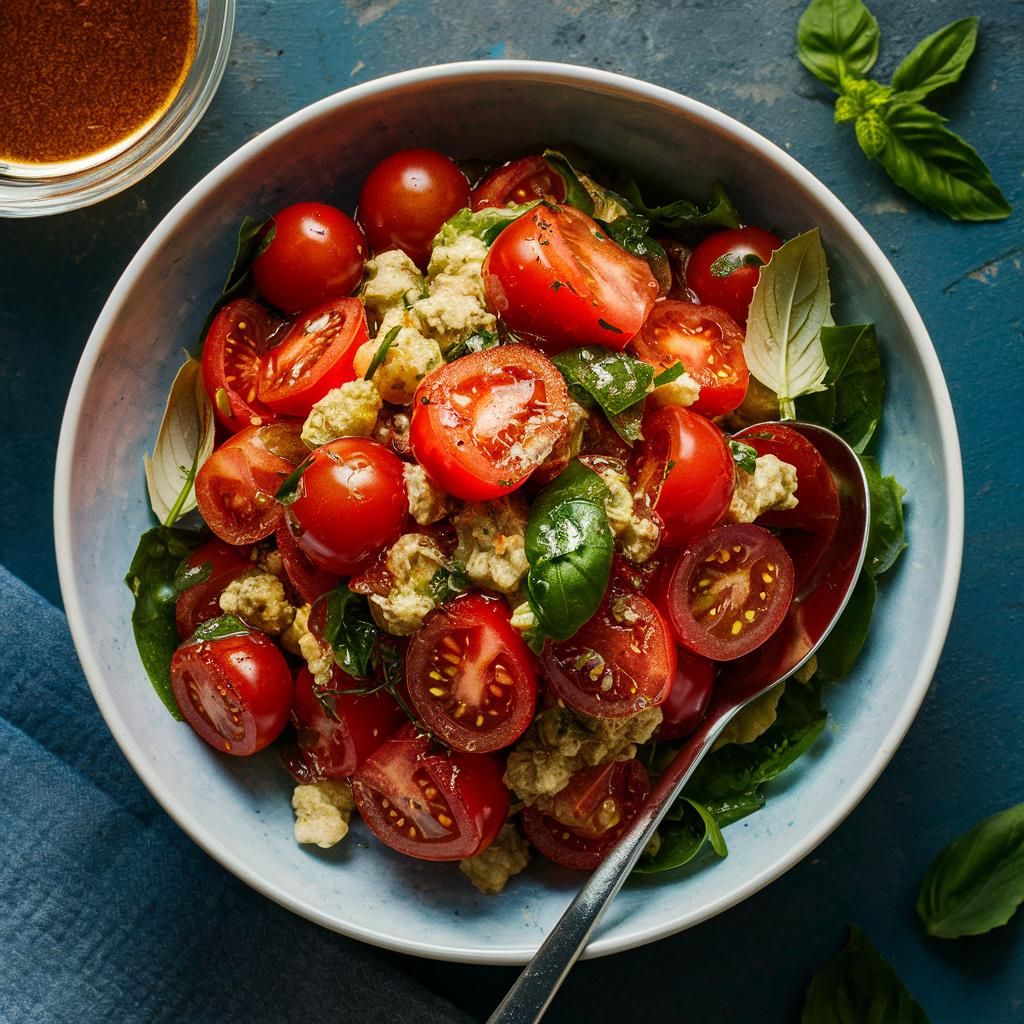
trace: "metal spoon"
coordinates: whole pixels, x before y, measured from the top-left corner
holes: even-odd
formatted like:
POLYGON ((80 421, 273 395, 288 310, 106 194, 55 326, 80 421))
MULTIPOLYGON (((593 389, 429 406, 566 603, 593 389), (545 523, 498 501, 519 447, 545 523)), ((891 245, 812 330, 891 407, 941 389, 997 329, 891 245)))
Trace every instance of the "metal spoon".
POLYGON ((602 914, 621 887, 667 811, 726 725, 743 707, 786 679, 808 661, 831 631, 848 600, 861 568, 867 547, 870 504, 867 483, 859 460, 846 442, 825 427, 790 421, 784 425, 801 433, 817 447, 832 471, 840 495, 840 517, 836 534, 810 579, 802 585, 785 623, 765 647, 733 663, 718 679, 706 716, 661 777, 633 822, 592 874, 486 1024, 526 1024, 540 1020, 570 970, 583 951, 602 914))

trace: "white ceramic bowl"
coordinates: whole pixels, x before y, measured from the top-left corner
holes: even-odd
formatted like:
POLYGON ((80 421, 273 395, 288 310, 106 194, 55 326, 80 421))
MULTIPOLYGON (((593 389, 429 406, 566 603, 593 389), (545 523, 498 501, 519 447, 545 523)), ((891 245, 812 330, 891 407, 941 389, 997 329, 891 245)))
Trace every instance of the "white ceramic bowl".
POLYGON ((230 262, 236 225, 245 213, 269 212, 303 198, 331 199, 350 209, 366 171, 391 150, 425 144, 457 155, 508 158, 554 142, 578 144, 676 195, 702 197, 718 176, 746 216, 790 234, 818 225, 829 254, 838 315, 847 322, 875 321, 884 349, 890 389, 880 453, 886 469, 908 486, 911 547, 883 588, 868 647, 851 678, 828 696, 836 726, 770 793, 766 809, 728 830, 730 857, 700 869, 631 881, 615 902, 587 952, 597 956, 639 945, 702 922, 762 888, 812 850, 856 806, 893 754, 924 698, 947 631, 959 575, 963 524, 962 473, 955 426, 944 378, 920 316, 887 259, 853 216, 823 185, 775 145, 717 111, 664 89, 596 70, 544 63, 496 61, 418 69, 354 87, 298 112, 241 148, 192 189, 164 219, 127 268, 97 322, 74 380, 60 440, 55 499, 56 546, 64 602, 77 648, 99 707, 127 758, 162 806, 208 853, 260 892, 324 926, 377 945, 424 956, 481 963, 522 963, 532 955, 581 882, 577 875, 537 863, 499 898, 479 897, 452 866, 418 862, 390 853, 361 828, 330 853, 296 846, 292 838, 289 780, 273 754, 238 760, 219 756, 169 716, 148 683, 136 656, 129 621, 132 599, 122 580, 139 534, 151 524, 142 469, 183 346, 191 346, 230 262))

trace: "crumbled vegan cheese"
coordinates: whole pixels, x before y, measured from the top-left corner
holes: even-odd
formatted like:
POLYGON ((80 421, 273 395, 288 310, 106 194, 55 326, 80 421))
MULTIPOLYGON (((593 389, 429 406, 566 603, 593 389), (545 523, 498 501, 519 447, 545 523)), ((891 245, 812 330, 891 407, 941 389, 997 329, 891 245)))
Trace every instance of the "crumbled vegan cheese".
POLYGON ((294 836, 299 844, 314 844, 323 849, 333 847, 348 834, 350 817, 355 807, 350 784, 346 781, 327 780, 308 785, 297 785, 293 791, 292 806, 295 813, 294 836))
POLYGON ((525 534, 528 518, 527 506, 519 495, 512 495, 493 501, 469 505, 451 518, 458 536, 458 544, 455 554, 456 561, 465 566, 466 575, 474 585, 506 594, 513 593, 519 586, 529 568, 525 550, 525 534))
POLYGON ((741 469, 736 471, 736 484, 727 514, 728 520, 739 523, 753 523, 762 513, 774 509, 782 510, 795 508, 798 503, 795 493, 797 488, 797 472, 794 466, 780 460, 772 454, 757 457, 754 473, 748 473, 741 469))
POLYGON ((253 552, 253 560, 257 568, 264 572, 284 579, 285 575, 283 560, 280 552, 275 548, 256 547, 253 552))
POLYGON ((228 585, 219 598, 220 607, 224 613, 238 616, 249 626, 267 633, 278 634, 291 625, 295 616, 295 609, 287 599, 282 581, 275 574, 254 570, 248 571, 228 585))
POLYGON ((513 823, 506 823, 490 846, 481 853, 460 862, 459 869, 480 893, 487 895, 495 895, 503 891, 509 879, 524 870, 531 858, 529 845, 513 823))
POLYGON ((326 396, 314 404, 303 426, 301 439, 308 447, 315 448, 339 437, 352 436, 369 437, 373 432, 384 401, 373 382, 358 378, 328 392, 326 396))
POLYGON ((660 530, 656 522, 648 515, 638 515, 634 498, 630 490, 627 477, 613 468, 602 469, 599 474, 610 492, 605 507, 610 526, 626 559, 637 564, 647 561, 657 549, 660 538, 660 530))
POLYGON ((454 506, 454 501, 449 495, 433 484, 421 466, 415 463, 405 463, 404 474, 410 514, 418 525, 427 525, 437 522, 449 514, 454 506))
POLYGON ((699 398, 701 389, 700 384, 687 372, 683 372, 680 376, 673 380, 656 388, 649 397, 654 405, 675 405, 688 407, 696 403, 699 398))
POLYGON ((484 242, 470 234, 463 234, 434 247, 428 269, 428 296, 415 304, 415 311, 421 322, 423 332, 436 340, 444 352, 467 334, 476 331, 495 331, 496 319, 488 309, 481 271, 487 248, 484 242))
POLYGON ((732 718, 714 744, 713 750, 729 744, 740 744, 749 743, 761 736, 774 722, 777 716, 777 706, 781 698, 785 684, 777 686, 745 706, 732 718))
POLYGON ((390 309, 410 306, 427 294, 424 279, 412 260, 404 251, 396 249, 383 252, 366 263, 366 276, 359 294, 367 309, 382 318, 390 309))
POLYGON ((431 583, 438 570, 444 567, 446 560, 444 554, 434 540, 423 534, 410 533, 401 536, 389 550, 387 556, 387 566, 395 581, 387 595, 370 595, 370 609, 374 619, 381 628, 392 634, 402 636, 410 635, 418 629, 426 615, 436 606, 431 591, 431 583))
POLYGON ((382 361, 375 371, 372 380, 383 399, 395 405, 409 405, 419 384, 428 373, 444 362, 437 340, 424 336, 420 329, 420 321, 413 310, 398 307, 390 310, 384 315, 376 337, 364 343, 355 354, 354 367, 358 375, 364 376, 381 345, 394 328, 398 329, 382 361))
POLYGON ((312 605, 305 604, 296 609, 293 622, 281 635, 282 646, 289 652, 303 657, 317 685, 323 687, 329 685, 333 671, 334 662, 332 653, 327 645, 321 641, 309 630, 308 623, 312 605))

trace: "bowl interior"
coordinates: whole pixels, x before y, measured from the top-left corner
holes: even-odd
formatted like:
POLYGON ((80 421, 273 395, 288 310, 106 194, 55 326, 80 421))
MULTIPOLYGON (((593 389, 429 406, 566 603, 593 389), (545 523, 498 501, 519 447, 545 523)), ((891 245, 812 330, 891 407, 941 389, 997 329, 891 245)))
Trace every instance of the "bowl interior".
POLYGON ((770 791, 767 808, 728 830, 730 857, 712 866, 629 883, 615 902, 591 947, 591 955, 625 948, 699 922, 756 890, 802 857, 848 813, 892 755, 923 698, 948 625, 959 568, 962 509, 959 453, 946 389, 926 333, 908 297, 882 254, 834 197, 782 152, 722 115, 660 89, 588 70, 508 61, 410 72, 348 91, 301 112, 243 148, 190 193, 158 228, 125 273, 95 328, 70 397, 58 465, 56 524, 62 590, 78 648, 98 702, 120 745, 164 807, 211 854, 262 892, 330 928, 409 953, 482 962, 522 962, 532 954, 579 884, 579 877, 538 863, 498 898, 479 897, 453 866, 419 863, 388 852, 360 826, 333 852, 299 847, 293 842, 289 779, 272 753, 239 761, 216 755, 166 713, 138 663, 129 625, 132 599, 122 579, 140 533, 151 524, 141 456, 152 443, 169 384, 220 286, 242 215, 268 212, 299 199, 321 198, 351 209, 364 174, 378 159, 397 148, 426 144, 458 155, 506 158, 554 143, 573 143, 626 167, 671 196, 704 197, 717 176, 750 219, 788 234, 818 225, 828 250, 839 322, 875 321, 884 347, 890 394, 880 452, 885 468, 908 487, 911 548, 883 589, 872 637, 853 677, 828 695, 835 722, 812 753, 770 791))

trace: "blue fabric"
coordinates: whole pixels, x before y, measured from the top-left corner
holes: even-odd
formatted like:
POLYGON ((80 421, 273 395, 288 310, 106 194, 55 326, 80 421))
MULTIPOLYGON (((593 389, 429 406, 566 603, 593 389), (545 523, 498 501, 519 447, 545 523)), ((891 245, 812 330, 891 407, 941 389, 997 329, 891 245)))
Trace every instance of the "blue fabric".
POLYGON ((0 1019, 5 1022, 217 1022, 246 1021, 301 1022, 358 1020, 362 1024, 402 1019, 441 1024, 470 1019, 399 971, 388 956, 312 925, 246 888, 212 861, 177 828, 137 780, 103 723, 83 678, 63 615, 0 567, 0 820, 3 824, 0 857, 0 1019))

